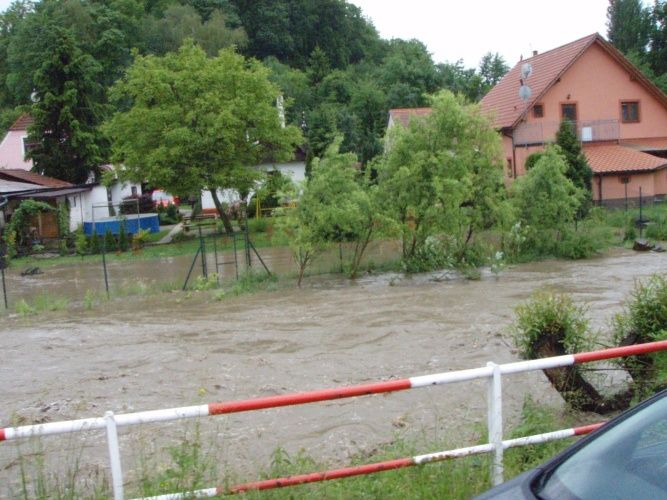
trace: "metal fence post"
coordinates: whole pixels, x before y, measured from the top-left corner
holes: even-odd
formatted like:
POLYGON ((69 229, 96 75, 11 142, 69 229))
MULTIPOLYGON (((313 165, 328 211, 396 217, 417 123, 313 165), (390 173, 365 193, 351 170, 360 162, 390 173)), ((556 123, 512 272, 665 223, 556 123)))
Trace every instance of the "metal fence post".
POLYGON ((113 412, 109 411, 105 413, 105 416, 109 453, 111 469, 114 500, 123 500, 124 496, 123 489, 123 480, 118 437, 117 432, 117 428, 113 412))
POLYGON ((491 481, 495 487, 503 482, 503 456, 502 427, 502 391, 500 366, 492 362, 490 362, 486 365, 492 369, 492 375, 489 380, 488 393, 488 425, 489 443, 493 444, 494 450, 491 471, 491 481))

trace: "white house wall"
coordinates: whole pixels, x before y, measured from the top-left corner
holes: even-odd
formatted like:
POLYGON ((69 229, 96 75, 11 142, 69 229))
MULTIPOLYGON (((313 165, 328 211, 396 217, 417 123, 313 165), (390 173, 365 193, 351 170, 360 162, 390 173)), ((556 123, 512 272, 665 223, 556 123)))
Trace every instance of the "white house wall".
MULTIPOLYGON (((263 172, 279 171, 284 175, 288 177, 295 183, 300 183, 306 179, 306 166, 304 161, 299 162, 275 163, 263 164, 252 167, 263 172)), ((240 201, 240 196, 237 190, 218 190, 218 197, 222 203, 230 204, 240 201)), ((203 190, 201 198, 202 202, 202 210, 215 210, 215 205, 209 190, 203 190)))
POLYGON ((121 203, 123 199, 127 197, 132 196, 132 187, 134 187, 137 195, 141 195, 142 193, 140 184, 128 182, 115 182, 111 187, 112 202, 116 205, 121 203))
MULTIPOLYGON (((240 197, 239 193, 235 190, 230 189, 222 190, 218 189, 217 192, 218 197, 221 203, 232 204, 240 201, 240 197)), ((202 210, 215 210, 216 208, 211 194, 209 190, 203 190, 201 198, 202 204, 202 210)))
POLYGON ((306 166, 304 161, 299 162, 275 163, 257 165, 255 168, 264 172, 279 171, 284 175, 290 178, 293 182, 298 183, 304 181, 306 177, 305 173, 306 171, 306 166))

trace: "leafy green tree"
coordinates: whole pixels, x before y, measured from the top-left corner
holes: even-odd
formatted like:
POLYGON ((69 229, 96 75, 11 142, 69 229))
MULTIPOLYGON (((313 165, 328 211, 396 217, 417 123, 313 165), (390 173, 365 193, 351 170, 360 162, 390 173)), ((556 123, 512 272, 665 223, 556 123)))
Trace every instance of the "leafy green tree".
POLYGON ((117 251, 118 247, 116 239, 111 230, 112 229, 107 229, 104 236, 104 248, 106 252, 110 252, 117 251))
POLYGON ((310 82, 313 86, 319 84, 331 71, 331 66, 328 58, 325 52, 317 45, 310 56, 307 70, 310 82))
POLYGON ((484 93, 488 92, 493 86, 495 86, 510 69, 502 57, 497 53, 487 52, 481 59, 479 67, 479 72, 482 82, 484 93))
POLYGON ((664 75, 667 71, 667 3, 663 0, 656 0, 652 12, 652 27, 650 35, 650 49, 648 59, 655 74, 659 76, 664 75))
POLYGON ((609 5, 607 11, 607 37, 611 43, 623 53, 635 52, 643 56, 645 53, 649 41, 650 23, 650 15, 649 10, 644 7, 641 0, 609 0, 609 5))
MULTIPOLYGON (((350 277, 354 278, 357 274, 364 254, 381 221, 381 215, 375 204, 376 196, 376 187, 369 184, 356 167, 358 161, 353 153, 339 153, 342 140, 339 136, 328 149, 323 157, 314 159, 311 176, 304 189, 293 215, 296 219, 285 226, 299 229, 293 229, 296 238, 293 247, 297 262, 309 263, 303 259, 308 253, 332 244, 351 244, 352 254, 348 267, 350 277)), ((305 267, 300 265, 299 284, 305 267)))
POLYGON ((33 9, 33 2, 25 0, 16 0, 3 12, 0 13, 0 107, 12 107, 21 103, 7 87, 6 82, 10 72, 10 66, 8 61, 10 44, 17 31, 18 27, 33 9))
POLYGON ((314 107, 314 90, 310 84, 308 76, 305 72, 298 69, 293 69, 277 60, 275 57, 270 57, 264 60, 264 64, 270 71, 269 79, 282 90, 285 99, 289 105, 286 108, 286 122, 301 127, 302 127, 305 121, 306 113, 314 107))
POLYGON ((484 94, 483 84, 481 76, 476 72, 474 68, 464 68, 462 59, 452 63, 442 63, 437 65, 437 69, 439 76, 440 85, 444 88, 456 94, 461 94, 467 97, 470 101, 475 102, 480 100, 484 94))
POLYGON ((162 18, 151 18, 146 20, 144 29, 145 45, 148 52, 153 54, 160 55, 175 51, 182 45, 186 38, 191 38, 206 51, 209 56, 214 56, 222 48, 233 46, 244 47, 248 41, 245 31, 242 27, 230 27, 227 18, 223 12, 217 9, 211 11, 207 18, 203 19, 194 7, 187 5, 172 4, 166 9, 162 18))
POLYGON ((114 160, 125 164, 125 173, 135 180, 145 179, 175 194, 186 195, 208 188, 228 233, 234 231, 218 196, 218 189, 235 189, 241 193, 248 192, 258 177, 258 172, 250 167, 268 156, 280 161, 290 157, 301 140, 301 133, 294 126, 281 127, 275 104, 280 91, 268 80, 268 70, 255 60, 247 60, 230 49, 222 50, 216 58, 208 58, 202 49, 188 41, 176 52, 163 56, 138 56, 125 77, 112 89, 115 99, 131 99, 132 105, 129 110, 116 113, 105 127, 113 142, 114 160))
POLYGON ((582 190, 584 196, 579 213, 579 218, 583 218, 590 208, 592 201, 592 179, 593 173, 582 150, 581 145, 576 135, 574 124, 567 121, 562 121, 556 135, 556 143, 560 148, 560 152, 564 157, 567 164, 566 177, 571 180, 576 187, 582 190))
POLYGON ((376 55, 380 49, 380 40, 375 28, 364 18, 359 8, 343 0, 231 0, 237 9, 243 25, 249 35, 247 54, 262 59, 273 56, 295 68, 306 69, 314 48, 319 47, 326 55, 331 67, 342 69, 348 65, 359 62, 368 54, 376 55))
POLYGON ((439 81, 437 70, 426 47, 422 42, 413 39, 408 41, 397 39, 389 41, 389 53, 384 59, 379 72, 379 78, 388 97, 388 108, 413 107, 419 107, 428 104, 426 95, 434 92, 438 89, 439 81))
POLYGON ((517 210, 519 218, 523 225, 528 227, 530 246, 539 246, 540 251, 548 252, 552 245, 554 237, 552 233, 556 232, 556 240, 560 238, 567 226, 574 221, 584 195, 584 191, 576 186, 572 180, 567 177, 568 164, 558 145, 547 148, 535 164, 525 175, 518 178, 512 186, 513 202, 517 210))
POLYGON ((103 159, 104 151, 104 141, 97 127, 104 117, 104 109, 100 102, 103 89, 95 80, 101 69, 92 58, 80 50, 69 31, 56 26, 47 26, 42 37, 49 50, 41 64, 35 72, 33 77, 35 102, 30 111, 34 121, 28 130, 28 141, 36 145, 26 155, 33 160, 34 170, 50 176, 77 184, 85 182, 91 172, 96 172, 103 159))
POLYGON ((431 99, 433 112, 424 118, 411 121, 408 127, 394 127, 387 136, 388 152, 377 166, 379 189, 384 199, 387 214, 400 229, 403 245, 403 258, 409 260, 420 254, 430 238, 444 237, 451 244, 454 258, 459 264, 465 259, 468 247, 476 231, 491 227, 504 220, 504 192, 500 145, 500 139, 489 120, 480 111, 479 106, 467 104, 462 96, 454 96, 450 91, 442 91, 431 99))

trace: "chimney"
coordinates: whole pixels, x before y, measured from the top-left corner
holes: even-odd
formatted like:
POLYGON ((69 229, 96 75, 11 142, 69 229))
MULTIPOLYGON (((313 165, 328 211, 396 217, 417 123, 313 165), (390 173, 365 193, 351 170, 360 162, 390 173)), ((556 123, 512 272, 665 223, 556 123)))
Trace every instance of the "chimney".
POLYGON ((533 50, 532 54, 533 56, 534 57, 538 55, 538 51, 537 50, 533 50))

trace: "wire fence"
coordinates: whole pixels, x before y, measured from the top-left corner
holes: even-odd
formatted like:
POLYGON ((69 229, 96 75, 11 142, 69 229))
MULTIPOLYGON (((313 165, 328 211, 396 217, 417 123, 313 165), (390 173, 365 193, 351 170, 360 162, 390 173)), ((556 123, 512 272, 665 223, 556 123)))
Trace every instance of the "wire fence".
MULTIPOLYGON (((292 252, 283 236, 274 233, 270 225, 266 231, 246 233, 238 230, 232 235, 220 232, 215 223, 192 223, 167 244, 150 243, 124 252, 116 250, 104 250, 104 242, 100 242, 100 253, 61 257, 56 254, 37 255, 29 261, 2 269, 5 305, 0 300, 0 306, 11 311, 27 307, 50 310, 76 306, 80 307, 105 299, 158 293, 166 291, 205 288, 213 286, 231 286, 250 272, 262 275, 294 276, 297 271, 292 252)), ((320 255, 309 268, 310 275, 343 271, 350 250, 344 245, 339 245, 320 255)), ((398 243, 390 241, 374 241, 369 245, 364 262, 368 266, 381 265, 398 259, 400 254, 398 243)))

